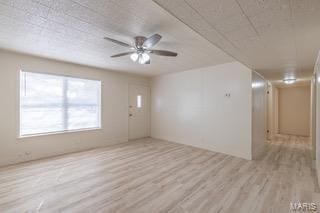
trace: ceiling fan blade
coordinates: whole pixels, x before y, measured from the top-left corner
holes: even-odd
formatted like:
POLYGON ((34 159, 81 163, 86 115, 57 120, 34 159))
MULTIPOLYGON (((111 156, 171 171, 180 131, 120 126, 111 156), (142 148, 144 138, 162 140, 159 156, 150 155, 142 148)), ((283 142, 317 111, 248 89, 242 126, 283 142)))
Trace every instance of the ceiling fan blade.
POLYGON ((118 57, 129 55, 135 53, 134 51, 130 51, 132 52, 127 52, 114 55, 110 56, 111 57, 113 58, 118 57))
POLYGON ((132 48, 132 46, 128 44, 114 39, 106 37, 103 38, 112 42, 125 47, 129 47, 132 48))
POLYGON ((157 34, 155 34, 145 40, 142 46, 148 49, 149 48, 150 48, 156 45, 160 40, 162 38, 161 35, 157 34))
POLYGON ((176 57, 178 54, 174 52, 163 50, 151 50, 150 53, 163 56, 167 56, 176 57))

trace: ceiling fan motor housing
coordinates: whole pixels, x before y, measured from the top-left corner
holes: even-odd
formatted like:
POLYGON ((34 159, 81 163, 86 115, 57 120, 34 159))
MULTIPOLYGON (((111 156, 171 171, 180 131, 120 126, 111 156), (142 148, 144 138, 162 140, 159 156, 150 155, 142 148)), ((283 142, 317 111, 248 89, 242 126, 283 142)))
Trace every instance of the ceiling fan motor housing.
POLYGON ((133 39, 135 39, 135 45, 138 51, 139 50, 143 50, 143 44, 147 39, 146 37, 142 36, 137 36, 133 39))

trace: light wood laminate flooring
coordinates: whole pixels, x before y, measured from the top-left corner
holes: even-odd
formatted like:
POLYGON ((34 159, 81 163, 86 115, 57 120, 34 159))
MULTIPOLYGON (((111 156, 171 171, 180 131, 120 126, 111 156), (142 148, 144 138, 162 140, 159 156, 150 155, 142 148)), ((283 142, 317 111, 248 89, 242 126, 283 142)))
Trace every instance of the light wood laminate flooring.
POLYGON ((290 212, 290 202, 316 202, 320 210, 320 196, 315 174, 312 166, 310 142, 308 138, 278 135, 275 140, 268 143, 268 150, 265 156, 260 160, 250 161, 226 155, 179 144, 149 138, 92 150, 6 167, 0 169, 0 212, 92 212, 144 212, 148 213, 159 212, 238 212, 248 213, 271 212, 290 212))

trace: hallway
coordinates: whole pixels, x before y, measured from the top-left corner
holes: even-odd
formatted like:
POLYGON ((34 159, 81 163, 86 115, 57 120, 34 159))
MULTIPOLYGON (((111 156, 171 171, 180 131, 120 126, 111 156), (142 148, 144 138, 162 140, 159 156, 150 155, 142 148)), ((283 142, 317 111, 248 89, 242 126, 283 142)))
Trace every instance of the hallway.
POLYGON ((293 202, 307 203, 314 202, 317 204, 319 211, 320 201, 319 187, 318 185, 315 171, 312 167, 311 148, 311 142, 309 137, 282 135, 276 135, 273 141, 268 143, 268 152, 260 162, 257 162, 265 172, 261 171, 265 176, 261 182, 265 183, 271 188, 264 202, 264 206, 271 206, 275 203, 278 203, 278 207, 274 206, 274 212, 287 212, 288 207, 288 203, 293 202), (280 208, 284 211, 279 211, 280 208))
POLYGON ((262 160, 251 161, 188 146, 149 138, 83 152, 65 155, 59 157, 26 163, 0 169, 0 212, 18 212, 22 209, 31 212, 195 212, 282 212, 289 212, 290 202, 316 202, 319 210, 320 202, 320 193, 311 164, 310 142, 308 138, 302 137, 277 135, 275 140, 268 144, 268 151, 262 160))

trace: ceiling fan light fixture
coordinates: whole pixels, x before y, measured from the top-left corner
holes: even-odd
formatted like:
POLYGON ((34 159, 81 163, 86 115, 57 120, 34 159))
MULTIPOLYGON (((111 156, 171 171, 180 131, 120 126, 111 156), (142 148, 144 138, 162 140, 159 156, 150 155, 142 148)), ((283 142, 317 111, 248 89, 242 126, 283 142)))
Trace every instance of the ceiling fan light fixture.
POLYGON ((146 53, 143 53, 139 54, 139 62, 138 60, 139 64, 144 64, 150 60, 150 56, 146 53))
POLYGON ((146 53, 143 53, 142 56, 142 58, 146 61, 150 60, 150 56, 146 53))
POLYGON ((138 60, 139 56, 137 53, 134 53, 130 55, 131 60, 135 62, 138 60))
POLYGON ((283 82, 286 84, 292 84, 296 82, 296 79, 294 78, 285 78, 287 79, 283 79, 283 82))
POLYGON ((134 62, 136 62, 143 65, 144 64, 150 64, 150 54, 162 56, 176 57, 178 54, 174 52, 166 50, 155 50, 150 48, 152 48, 159 42, 162 37, 158 34, 155 34, 147 38, 143 36, 136 36, 134 39, 134 44, 132 45, 126 43, 112 38, 106 37, 103 38, 118 45, 125 47, 129 47, 131 51, 121 53, 110 56, 111 58, 115 58, 130 55, 130 59, 134 62))

